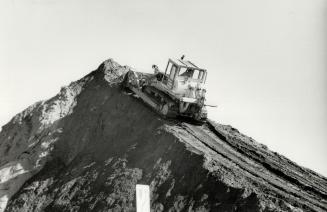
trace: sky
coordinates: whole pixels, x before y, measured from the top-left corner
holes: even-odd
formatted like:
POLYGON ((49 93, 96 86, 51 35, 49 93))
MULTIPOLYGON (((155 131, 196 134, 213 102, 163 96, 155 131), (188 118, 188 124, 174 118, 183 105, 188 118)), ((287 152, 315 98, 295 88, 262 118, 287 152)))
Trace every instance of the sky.
POLYGON ((229 124, 237 128, 243 133, 268 146, 271 150, 279 152, 299 164, 327 176, 327 5, 327 0, 184 0, 119 0, 0 0, 0 126, 4 125, 16 114, 37 101, 47 99, 59 92, 60 88, 96 69, 102 61, 111 58, 123 65, 128 65, 142 71, 151 71, 152 64, 156 64, 163 70, 169 58, 177 58, 185 53, 187 59, 208 70, 207 89, 207 101, 219 107, 209 109, 209 117, 220 123, 229 124))

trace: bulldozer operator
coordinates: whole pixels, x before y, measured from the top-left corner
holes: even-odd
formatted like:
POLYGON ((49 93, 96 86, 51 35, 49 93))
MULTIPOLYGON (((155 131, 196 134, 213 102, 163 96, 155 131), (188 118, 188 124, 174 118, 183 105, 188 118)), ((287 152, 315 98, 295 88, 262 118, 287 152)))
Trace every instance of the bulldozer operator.
POLYGON ((188 78, 192 78, 193 76, 194 70, 190 69, 187 69, 185 72, 180 75, 181 76, 187 77, 188 78))
POLYGON ((152 65, 152 67, 154 70, 154 78, 159 81, 163 81, 162 80, 164 76, 163 73, 161 73, 157 65, 152 65))

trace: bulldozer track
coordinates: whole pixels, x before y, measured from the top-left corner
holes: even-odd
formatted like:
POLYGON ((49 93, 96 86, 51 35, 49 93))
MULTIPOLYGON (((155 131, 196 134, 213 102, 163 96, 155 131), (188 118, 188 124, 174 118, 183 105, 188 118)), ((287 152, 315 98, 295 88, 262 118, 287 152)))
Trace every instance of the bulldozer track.
POLYGON ((204 130, 199 128, 199 126, 183 123, 178 124, 181 128, 185 130, 197 140, 211 150, 217 154, 230 161, 233 161, 237 167, 248 173, 253 176, 258 180, 260 179, 271 185, 271 189, 275 192, 281 192, 285 195, 286 194, 291 195, 289 198, 293 200, 293 201, 299 197, 306 198, 307 202, 301 204, 307 205, 313 207, 318 207, 321 211, 321 209, 326 210, 326 205, 320 202, 319 201, 318 205, 314 198, 313 194, 317 194, 326 199, 326 194, 316 190, 310 186, 303 185, 303 181, 302 183, 296 179, 286 175, 276 168, 273 167, 267 163, 260 161, 248 154, 247 154, 242 150, 229 143, 226 137, 219 132, 211 121, 207 120, 203 127, 208 130, 229 146, 232 149, 237 152, 242 156, 248 157, 249 159, 254 161, 259 164, 262 164, 265 169, 269 171, 269 173, 276 175, 277 180, 279 176, 286 181, 293 184, 297 186, 307 193, 307 197, 300 190, 296 190, 291 191, 283 186, 282 182, 275 181, 271 179, 271 176, 262 172, 259 172, 248 167, 245 162, 243 165, 242 158, 236 159, 228 155, 234 155, 221 150, 216 149, 220 147, 212 143, 208 142, 196 135, 193 128, 197 128, 197 130, 204 130))

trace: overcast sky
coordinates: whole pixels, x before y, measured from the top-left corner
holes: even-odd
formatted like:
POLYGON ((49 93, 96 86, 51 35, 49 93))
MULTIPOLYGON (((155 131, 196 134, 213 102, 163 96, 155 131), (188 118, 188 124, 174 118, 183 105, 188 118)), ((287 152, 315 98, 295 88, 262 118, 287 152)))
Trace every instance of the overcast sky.
POLYGON ((39 100, 47 99, 59 92, 60 87, 80 78, 96 68, 104 60, 111 57, 123 65, 128 65, 140 70, 151 70, 151 65, 156 64, 163 69, 169 57, 178 58, 184 53, 188 59, 208 70, 208 102, 220 106, 210 110, 209 116, 220 123, 233 125, 242 132, 302 165, 327 176, 327 6, 327 0, 219 0, 207 1, 189 0, 181 1, 165 0, 97 1, 85 0, 1 0, 0 8, 0 127, 8 122, 10 118, 28 106, 39 100))

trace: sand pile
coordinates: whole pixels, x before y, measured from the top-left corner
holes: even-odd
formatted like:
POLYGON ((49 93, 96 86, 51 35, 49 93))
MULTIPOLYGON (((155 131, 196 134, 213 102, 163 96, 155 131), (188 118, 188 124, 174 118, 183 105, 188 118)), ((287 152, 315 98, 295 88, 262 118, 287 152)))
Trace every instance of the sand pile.
POLYGON ((135 185, 139 183, 151 185, 151 208, 155 211, 327 211, 327 179, 310 170, 303 168, 239 132, 232 127, 211 122, 198 126, 176 120, 165 120, 159 116, 137 98, 123 91, 120 85, 123 75, 130 69, 109 59, 100 65, 98 69, 79 80, 62 89, 58 95, 46 101, 38 102, 13 118, 0 132, 0 211, 135 211, 135 185))

